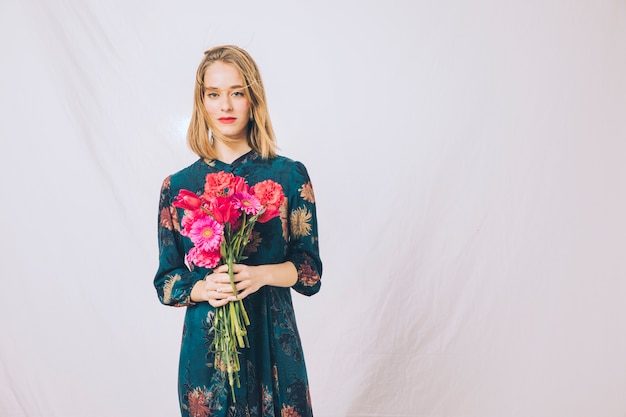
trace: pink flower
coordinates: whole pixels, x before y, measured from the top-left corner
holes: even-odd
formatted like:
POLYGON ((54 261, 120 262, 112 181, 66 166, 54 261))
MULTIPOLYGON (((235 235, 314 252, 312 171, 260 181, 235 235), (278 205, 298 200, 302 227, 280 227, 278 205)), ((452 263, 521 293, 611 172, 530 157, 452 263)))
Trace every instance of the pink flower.
POLYGON ((197 247, 193 247, 186 256, 187 263, 192 263, 200 267, 210 268, 214 268, 219 265, 221 257, 219 250, 212 252, 201 251, 197 247))
POLYGON ((235 207, 231 198, 223 196, 213 198, 209 204, 208 209, 211 213, 216 221, 222 224, 231 223, 231 225, 234 225, 237 219, 241 216, 241 212, 235 207))
POLYGON ((231 173, 227 173, 221 170, 220 172, 207 174, 204 190, 204 197, 208 200, 218 196, 230 196, 237 192, 243 191, 247 191, 248 187, 244 178, 235 175, 231 173))
POLYGON ((182 219, 181 225, 182 229, 181 231, 181 235, 189 237, 190 232, 192 227, 197 220, 206 217, 211 217, 201 208, 196 210, 190 211, 186 211, 182 219))
POLYGON ((264 223, 279 215, 280 213, 280 207, 285 199, 281 185, 271 180, 266 180, 256 184, 250 189, 250 193, 259 199, 260 203, 267 210, 258 218, 258 222, 264 223))
POLYGON ((232 198, 234 207, 244 212, 249 215, 253 215, 257 214, 262 207, 260 201, 254 196, 246 192, 239 192, 234 194, 232 198))
POLYGON ((218 250, 223 239, 223 232, 224 226, 208 215, 196 219, 190 227, 188 236, 199 250, 204 251, 211 252, 218 250))
POLYGON ((172 204, 174 207, 181 208, 187 210, 194 210, 198 209, 201 205, 201 201, 199 197, 194 193, 185 189, 181 189, 178 194, 175 198, 172 204))

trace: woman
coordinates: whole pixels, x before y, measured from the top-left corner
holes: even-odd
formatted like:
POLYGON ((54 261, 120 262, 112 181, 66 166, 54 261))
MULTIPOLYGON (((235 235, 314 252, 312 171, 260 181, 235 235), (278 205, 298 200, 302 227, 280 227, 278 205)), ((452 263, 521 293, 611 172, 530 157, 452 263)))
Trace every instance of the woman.
POLYGON ((182 415, 195 417, 218 416, 259 416, 306 417, 312 414, 306 370, 291 298, 291 288, 305 295, 313 295, 320 290, 322 266, 319 254, 314 193, 306 169, 301 163, 277 155, 273 131, 266 105, 265 93, 258 68, 247 52, 235 46, 220 46, 207 51, 197 70, 193 113, 187 136, 189 146, 201 158, 190 166, 166 178, 161 189, 158 235, 160 260, 154 283, 160 301, 165 305, 186 307, 179 367, 179 401, 182 415), (193 244, 190 239, 181 235, 181 221, 186 211, 173 205, 174 199, 182 189, 201 194, 207 174, 219 172, 243 177, 250 186, 269 179, 281 185, 285 197, 279 216, 265 223, 256 224, 246 251, 247 259, 233 266, 235 287, 251 321, 248 327, 249 347, 240 349, 240 386, 235 388, 235 401, 224 369, 213 365, 215 357, 210 348, 214 334, 211 330, 215 309, 235 300, 225 264, 212 269, 198 267, 185 260, 193 244))

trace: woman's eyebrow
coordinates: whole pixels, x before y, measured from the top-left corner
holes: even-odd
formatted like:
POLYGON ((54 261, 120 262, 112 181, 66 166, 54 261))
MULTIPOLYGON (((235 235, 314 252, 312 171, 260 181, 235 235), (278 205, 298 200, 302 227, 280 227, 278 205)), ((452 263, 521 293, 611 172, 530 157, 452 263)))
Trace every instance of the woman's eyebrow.
MULTIPOLYGON (((240 89, 244 88, 244 86, 240 85, 234 85, 229 87, 228 86, 227 90, 240 89)), ((220 88, 211 86, 204 86, 205 89, 212 90, 220 90, 220 88)))

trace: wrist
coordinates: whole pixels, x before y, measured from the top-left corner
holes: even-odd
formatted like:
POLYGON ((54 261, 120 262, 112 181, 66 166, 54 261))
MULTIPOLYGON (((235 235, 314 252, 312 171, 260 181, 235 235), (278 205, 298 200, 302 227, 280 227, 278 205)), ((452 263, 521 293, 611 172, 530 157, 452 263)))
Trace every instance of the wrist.
POLYGON ((292 287, 297 281, 297 271, 293 263, 289 261, 279 264, 272 264, 264 265, 263 284, 266 285, 281 287, 292 287))
POLYGON ((192 303, 197 303, 202 301, 199 296, 199 292, 200 290, 199 285, 203 285, 204 281, 205 280, 200 280, 195 283, 192 288, 189 297, 189 301, 192 303))

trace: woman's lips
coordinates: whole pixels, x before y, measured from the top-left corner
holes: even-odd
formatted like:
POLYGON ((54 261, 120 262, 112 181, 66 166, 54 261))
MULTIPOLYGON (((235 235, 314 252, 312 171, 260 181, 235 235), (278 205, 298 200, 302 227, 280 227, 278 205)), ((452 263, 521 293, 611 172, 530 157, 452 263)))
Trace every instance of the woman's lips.
POLYGON ((219 118, 218 121, 223 124, 231 124, 235 122, 236 120, 236 118, 232 117, 225 117, 223 118, 219 118))

